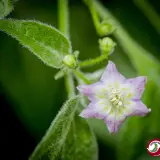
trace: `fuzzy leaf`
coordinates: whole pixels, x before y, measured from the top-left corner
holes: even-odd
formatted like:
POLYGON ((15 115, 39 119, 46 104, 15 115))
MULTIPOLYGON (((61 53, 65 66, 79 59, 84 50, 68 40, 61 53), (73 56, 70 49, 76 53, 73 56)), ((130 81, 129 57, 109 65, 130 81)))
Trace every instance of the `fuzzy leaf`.
POLYGON ((0 30, 1 30, 7 33, 16 39, 24 46, 30 50, 32 52, 46 64, 52 67, 58 68, 62 68, 62 63, 63 57, 67 54, 71 53, 71 47, 70 43, 66 37, 56 29, 55 28, 43 23, 35 21, 29 20, 30 21, 25 20, 1 19, 0 22, 0 30))
POLYGON ((76 108, 78 97, 74 97, 66 102, 56 117, 51 124, 51 125, 45 136, 44 136, 42 140, 35 150, 30 158, 30 160, 45 159, 56 159, 56 157, 58 157, 66 139, 66 137, 70 129, 71 123, 73 120, 76 108))
POLYGON ((13 9, 13 7, 10 0, 0 0, 0 18, 7 16, 13 9))
POLYGON ((76 160, 97 160, 97 147, 96 142, 94 138, 93 132, 90 129, 86 121, 78 116, 75 112, 77 108, 78 100, 78 96, 76 96, 66 102, 57 116, 51 125, 45 136, 44 136, 42 140, 33 153, 30 158, 30 160, 37 160, 41 159, 50 160, 74 160, 76 156, 76 160))
POLYGON ((74 120, 71 125, 71 128, 67 136, 66 142, 63 148, 62 153, 61 159, 64 160, 98 160, 98 152, 97 143, 93 133, 88 124, 86 120, 78 116, 80 114, 76 113, 74 120))

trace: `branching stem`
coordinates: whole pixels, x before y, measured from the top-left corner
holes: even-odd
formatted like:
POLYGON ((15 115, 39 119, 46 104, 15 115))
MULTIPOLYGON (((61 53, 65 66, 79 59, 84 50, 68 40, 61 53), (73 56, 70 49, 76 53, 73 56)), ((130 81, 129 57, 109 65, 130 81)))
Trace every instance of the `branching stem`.
MULTIPOLYGON (((63 33, 69 38, 70 37, 69 34, 69 19, 68 15, 69 17, 68 4, 68 0, 58 0, 58 9, 59 25, 59 30, 63 33)), ((69 98, 75 95, 75 88, 74 84, 73 75, 71 73, 67 73, 69 74, 65 75, 65 83, 66 89, 68 93, 68 96, 69 98)))

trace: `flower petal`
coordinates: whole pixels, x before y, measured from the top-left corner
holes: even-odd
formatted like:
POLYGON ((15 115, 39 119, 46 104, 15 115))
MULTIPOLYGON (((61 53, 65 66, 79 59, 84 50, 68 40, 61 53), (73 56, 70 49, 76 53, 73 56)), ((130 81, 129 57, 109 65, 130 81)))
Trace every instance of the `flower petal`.
POLYGON ((86 118, 93 118, 104 119, 106 117, 110 110, 111 109, 104 104, 99 102, 96 103, 94 104, 95 103, 90 103, 87 108, 84 109, 80 114, 81 117, 86 118))
POLYGON ((102 81, 106 81, 108 79, 117 80, 121 81, 125 80, 125 77, 119 73, 115 65, 112 61, 108 61, 108 64, 103 74, 102 75, 101 79, 102 81))
POLYGON ((88 99, 93 102, 97 102, 99 99, 99 97, 103 95, 104 91, 105 90, 103 85, 102 82, 98 82, 90 85, 79 85, 77 88, 81 93, 89 97, 88 98, 88 99))
POLYGON ((140 99, 142 95, 142 92, 143 94, 145 87, 144 89, 147 79, 145 76, 141 76, 134 78, 126 80, 131 84, 133 84, 131 85, 135 88, 135 92, 134 95, 135 93, 135 98, 138 99, 140 99))
POLYGON ((125 114, 128 116, 144 116, 152 110, 150 109, 149 109, 142 103, 143 102, 139 100, 137 101, 133 101, 130 105, 126 106, 129 108, 128 113, 125 114))
POLYGON ((114 112, 114 113, 108 115, 110 116, 106 117, 105 122, 110 133, 116 133, 119 129, 120 126, 126 118, 126 116, 122 114, 123 115, 118 116, 118 114, 114 112))
POLYGON ((80 114, 81 117, 86 118, 91 118, 95 117, 96 113, 95 106, 91 103, 90 103, 87 108, 84 109, 80 114))
POLYGON ((77 89, 82 93, 87 96, 91 94, 93 94, 92 89, 90 86, 91 85, 81 85, 77 86, 77 89))
POLYGON ((111 121, 105 120, 105 122, 110 133, 114 133, 118 132, 119 129, 122 122, 118 121, 111 121))

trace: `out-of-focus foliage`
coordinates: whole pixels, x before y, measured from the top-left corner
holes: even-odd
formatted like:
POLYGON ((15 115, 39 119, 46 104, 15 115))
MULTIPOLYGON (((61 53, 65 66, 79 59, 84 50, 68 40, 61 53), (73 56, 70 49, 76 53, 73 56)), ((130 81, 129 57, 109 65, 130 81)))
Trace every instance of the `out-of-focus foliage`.
POLYGON ((0 0, 0 18, 2 18, 6 16, 13 10, 13 6, 11 2, 11 0, 0 0))
MULTIPOLYGON (((102 121, 92 119, 89 121, 95 132, 100 142, 99 159, 116 159, 115 157, 120 160, 131 159, 135 160, 152 159, 147 153, 146 146, 149 140, 160 136, 160 130, 159 123, 160 111, 159 72, 160 63, 159 62, 160 58, 159 54, 160 50, 160 37, 150 22, 133 2, 125 0, 123 1, 114 0, 112 1, 106 2, 106 6, 121 24, 125 30, 124 31, 124 36, 120 30, 119 33, 123 39, 123 43, 115 36, 115 40, 117 44, 115 52, 110 57, 116 64, 120 72, 127 77, 133 77, 137 75, 147 75, 148 79, 148 82, 143 99, 149 108, 153 108, 151 114, 144 118, 134 117, 125 122, 117 135, 109 135, 105 125, 102 121), (124 38, 127 31, 129 36, 134 42, 129 43, 128 39, 124 38), (144 48, 151 55, 149 56, 144 52, 144 48), (135 47, 135 41, 139 48, 135 47), (128 48, 126 50, 124 46, 128 48), (155 58, 149 58, 153 56, 155 58)), ((56 70, 46 66, 27 50, 23 48, 14 40, 2 33, 0 35, 0 82, 4 90, 5 95, 10 101, 16 114, 30 133, 38 139, 44 135, 45 130, 48 128, 51 121, 57 113, 65 99, 66 95, 64 89, 63 80, 55 81, 53 77, 56 72, 56 70)), ((80 50, 80 54, 79 56, 81 60, 88 58, 95 57, 100 54, 98 46, 98 39, 90 14, 84 4, 72 2, 70 6, 71 13, 70 14, 71 38, 73 46, 73 50, 80 50)), ((31 19, 37 20, 57 26, 57 9, 55 3, 43 2, 28 0, 21 0, 16 3, 12 18, 31 19)), ((98 66, 83 70, 87 72, 91 71, 92 73, 98 66)), ((158 8, 156 0, 150 2, 154 8, 158 8)), ((103 68, 106 62, 98 65, 99 68, 103 68)))

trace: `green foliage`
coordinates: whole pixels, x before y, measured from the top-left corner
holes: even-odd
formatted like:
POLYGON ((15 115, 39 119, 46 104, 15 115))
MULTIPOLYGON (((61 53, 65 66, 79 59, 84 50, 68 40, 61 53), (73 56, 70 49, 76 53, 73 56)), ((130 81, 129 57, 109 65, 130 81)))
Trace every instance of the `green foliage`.
POLYGON ((74 160, 76 156, 77 160, 83 159, 86 160, 97 160, 97 149, 96 142, 92 133, 86 121, 79 117, 80 116, 75 115, 75 113, 77 109, 78 100, 79 96, 75 96, 77 97, 72 98, 66 102, 52 123, 49 129, 44 137, 31 156, 30 159, 31 160, 47 159, 52 160, 62 159, 67 160, 74 160))
POLYGON ((0 18, 2 18, 6 16, 13 10, 13 6, 12 5, 11 0, 0 0, 0 18))
POLYGON ((78 97, 75 97, 70 100, 66 102, 58 114, 56 118, 55 118, 46 134, 43 138, 42 140, 33 153, 30 158, 30 160, 43 159, 43 158, 50 159, 55 159, 60 156, 60 153, 63 146, 65 142, 67 134, 70 129, 76 109, 76 108, 78 97))
MULTIPOLYGON (((155 34, 153 28, 148 27, 149 25, 145 20, 143 15, 136 10, 136 7, 122 7, 127 5, 131 6, 131 2, 120 2, 116 1, 116 3, 108 3, 107 6, 117 17, 116 22, 121 22, 125 26, 113 25, 117 28, 115 36, 115 41, 118 40, 117 46, 115 52, 110 57, 116 64, 119 71, 129 78, 139 75, 147 75, 148 81, 143 100, 152 111, 147 117, 143 118, 133 117, 124 122, 117 135, 109 135, 104 122, 96 119, 90 119, 91 125, 98 136, 99 140, 103 142, 104 146, 100 146, 101 155, 100 159, 114 159, 115 147, 117 152, 117 159, 146 159, 144 160, 151 159, 146 150, 146 145, 148 141, 154 137, 158 137, 160 132, 159 125, 160 102, 159 81, 159 63, 152 55, 157 54, 154 52, 150 53, 142 48, 141 44, 145 45, 146 49, 153 48, 159 50, 159 36, 155 34), (126 37, 127 30, 129 34, 126 37), (130 10, 134 11, 131 14, 130 10), (135 40, 133 41, 133 36, 135 40)), ((0 41, 1 39, 0 62, 0 82, 4 90, 5 95, 11 103, 14 111, 27 129, 36 139, 40 137, 48 126, 51 120, 57 112, 64 99, 65 95, 62 91, 64 88, 62 81, 54 81, 53 78, 55 71, 41 63, 33 54, 29 54, 27 50, 17 47, 17 42, 1 34, 0 41)), ((87 9, 79 5, 73 6, 71 8, 71 36, 73 48, 81 50, 80 59, 93 58, 99 55, 97 39, 90 15, 88 14, 87 9), (77 19, 84 22, 77 26, 77 19)), ((35 2, 31 1, 20 0, 12 16, 24 19, 29 19, 34 16, 34 18, 48 23, 56 26, 56 12, 55 5, 51 6, 51 4, 41 3, 37 0, 35 2)), ((80 142, 72 138, 73 132, 77 129, 77 119, 76 122, 72 123, 66 139, 65 144, 61 152, 62 157, 58 158, 69 159, 74 159, 75 151, 72 146, 81 146, 80 142)), ((104 62, 90 68, 84 68, 89 73, 85 75, 96 83, 103 71, 92 73, 95 69, 102 67, 107 64, 105 60, 104 62)), ((59 73, 58 78, 62 77, 66 73, 63 69, 59 73)), ((79 124, 80 131, 74 135, 82 135, 81 131, 85 125, 84 123, 82 128, 79 124)), ((110 20, 115 22, 115 18, 111 16, 110 20)), ((108 16, 106 12, 105 12, 104 21, 108 16)), ((159 51, 156 58, 159 58, 159 51)), ((82 153, 77 151, 79 153, 78 158, 82 153)), ((84 120, 79 118, 78 124, 80 120, 84 120)))
POLYGON ((85 119, 82 118, 78 116, 78 111, 75 115, 74 121, 72 122, 70 130, 67 136, 65 145, 62 152, 62 160, 98 160, 98 147, 93 133, 85 119))
POLYGON ((0 22, 0 30, 1 30, 7 33, 16 39, 24 46, 30 50, 32 52, 46 64, 52 67, 59 68, 61 68, 63 64, 62 63, 63 57, 67 54, 71 53, 71 46, 68 40, 64 35, 54 28, 50 26, 36 21, 16 20, 8 19, 10 20, 1 19, 0 22))

